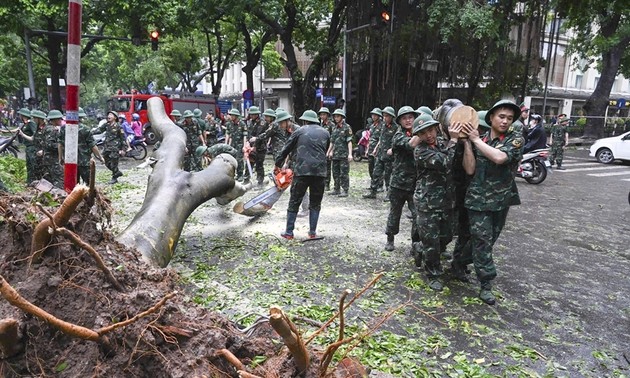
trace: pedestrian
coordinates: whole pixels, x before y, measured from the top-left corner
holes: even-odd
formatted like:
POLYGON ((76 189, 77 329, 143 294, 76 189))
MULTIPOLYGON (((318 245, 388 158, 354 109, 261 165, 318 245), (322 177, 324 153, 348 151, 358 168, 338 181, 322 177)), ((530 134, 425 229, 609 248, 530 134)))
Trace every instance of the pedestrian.
MULTIPOLYGON (((469 159, 474 159, 474 155, 472 151, 472 145, 469 138, 460 138, 455 151, 455 155, 453 161, 453 180, 455 188, 455 207, 453 219, 455 220, 455 228, 457 236, 453 252, 451 264, 451 271, 454 278, 463 282, 469 282, 467 265, 472 263, 472 253, 470 239, 470 223, 467 209, 465 207, 465 201, 466 193, 472 177, 465 169, 463 161, 465 157, 469 159)), ((490 127, 485 121, 486 110, 476 112, 480 123, 479 124, 482 134, 490 130, 490 127)))
MULTIPOLYGON (((390 208, 385 232, 387 236, 387 241, 385 245, 385 250, 392 251, 395 249, 394 243, 395 237, 399 232, 400 220, 402 213, 402 208, 406 203, 412 215, 412 219, 416 218, 413 198, 417 175, 414 160, 414 147, 411 146, 410 141, 412 137, 412 128, 414 121, 418 115, 412 107, 408 106, 404 106, 399 109, 396 120, 397 124, 400 126, 394 135, 392 145, 393 163, 388 195, 390 202, 390 208)), ((415 227, 415 222, 413 222, 411 236, 413 244, 419 242, 419 236, 415 227)), ((422 115, 424 122, 432 121, 432 117, 427 115, 422 115)))
MULTIPOLYGON (((80 120, 78 132, 77 150, 78 154, 77 165, 78 170, 77 183, 81 179, 85 185, 90 185, 90 160, 93 153, 99 161, 104 162, 90 128, 83 122, 87 116, 83 108, 80 107, 78 111, 79 120, 80 120)), ((60 156, 64 156, 65 148, 65 133, 66 127, 61 127, 59 144, 61 148, 60 151, 60 156)))
MULTIPOLYGON (((330 133, 328 134, 332 134, 334 123, 333 121, 329 119, 331 113, 327 107, 321 107, 318 112, 319 117, 320 121, 320 125, 330 133)), ((332 176, 332 159, 327 157, 327 173, 326 180, 325 191, 330 191, 330 183, 332 176)))
POLYGON ((27 184, 30 184, 34 179, 34 173, 36 169, 36 163, 35 158, 36 148, 33 143, 32 138, 37 129, 37 125, 32 120, 31 110, 23 108, 18 111, 23 126, 20 135, 22 136, 25 147, 25 156, 27 175, 27 184))
POLYGON ((416 212, 415 220, 421 243, 415 254, 415 263, 417 267, 424 266, 430 288, 436 291, 444 290, 440 278, 443 273, 440 257, 453 238, 452 225, 453 210, 455 205, 454 196, 454 186, 452 174, 452 167, 461 124, 451 124, 448 129, 450 138, 447 142, 441 137, 440 122, 433 120, 424 121, 423 117, 417 117, 413 123, 413 135, 409 143, 414 149, 414 157, 417 175, 417 180, 414 195, 414 201, 416 212))
POLYGON ((485 304, 494 305, 496 300, 492 290, 492 283, 496 276, 496 269, 493 259, 493 247, 505 224, 510 206, 521 204, 513 173, 521 160, 524 138, 511 124, 519 118, 521 109, 511 101, 501 100, 488 110, 485 120, 492 128, 481 136, 477 130, 465 130, 472 144, 475 159, 464 158, 464 167, 469 174, 474 174, 465 198, 465 206, 469 211, 472 250, 472 257, 476 274, 481 286, 479 297, 485 304))
MULTIPOLYGON (((263 185, 265 176, 264 167, 264 162, 267 151, 267 140, 263 138, 259 138, 266 130, 268 128, 268 124, 259 117, 261 113, 258 107, 252 105, 249 110, 248 131, 248 135, 250 138, 249 143, 252 148, 249 156, 251 164, 254 165, 254 169, 256 173, 257 185, 261 188, 263 185)), ((250 172, 246 172, 247 177, 250 172)))
POLYGON ((105 133, 105 136, 103 144, 103 155, 106 167, 112 172, 112 179, 107 183, 111 185, 117 183, 117 179, 123 175, 118 166, 120 156, 124 156, 125 153, 131 149, 124 132, 117 120, 117 113, 113 111, 108 111, 106 119, 108 121, 96 129, 100 133, 105 133))
POLYGON ((310 199, 309 210, 309 227, 308 238, 317 238, 317 227, 325 185, 327 153, 330 143, 330 134, 321 126, 317 114, 311 110, 306 110, 300 118, 307 123, 293 132, 275 162, 276 169, 285 169, 287 157, 291 154, 293 155, 293 170, 294 178, 291 186, 290 197, 287 212, 287 221, 285 231, 280 235, 287 239, 293 239, 293 233, 299 207, 308 189, 310 199))
POLYGON ((552 126, 550 136, 551 153, 549 159, 552 168, 555 162, 558 170, 563 170, 566 169, 562 166, 564 150, 568 144, 568 139, 569 135, 567 129, 569 121, 569 118, 565 116, 564 117, 560 116, 557 123, 552 126))
POLYGON ((235 178, 239 181, 243 180, 243 175, 245 168, 243 153, 244 146, 250 148, 247 139, 248 133, 246 124, 240 118, 241 116, 239 110, 233 108, 228 111, 229 119, 226 126, 226 143, 239 151, 239 156, 237 159, 238 164, 236 172, 237 178, 235 178))
POLYGON ((347 197, 349 188, 349 162, 352 161, 352 129, 345 121, 345 112, 341 109, 336 109, 333 113, 333 117, 335 124, 331 137, 331 141, 326 155, 332 160, 332 171, 334 182, 334 190, 328 193, 332 195, 339 195, 339 197, 347 197))
POLYGON ((200 162, 195 153, 197 147, 205 145, 202 136, 203 131, 194 117, 194 113, 187 109, 182 115, 183 120, 179 126, 186 132, 186 152, 184 156, 184 170, 191 172, 199 171, 202 169, 200 162))
MULTIPOLYGON (((375 151, 379 141, 381 131, 384 125, 383 121, 384 115, 383 111, 379 107, 372 109, 370 114, 372 122, 369 126, 370 137, 369 138, 368 147, 366 153, 368 157, 368 170, 371 181, 373 178, 373 174, 376 162, 376 158, 375 151)), ((380 183, 379 188, 383 185, 380 183)))
POLYGON ((376 193, 382 186, 384 181, 386 193, 384 201, 389 201, 388 190, 389 192, 389 182, 391 178, 393 159, 393 153, 392 146, 393 138, 398 130, 398 126, 393 121, 395 114, 394 108, 387 106, 382 111, 384 122, 380 129, 380 135, 377 137, 378 141, 372 153, 376 159, 369 192, 362 197, 367 198, 376 198, 376 193))
POLYGON ((547 145, 547 138, 546 133, 543 127, 543 120, 541 116, 537 114, 533 114, 530 118, 530 122, 527 136, 525 139, 525 144, 523 149, 523 153, 527 153, 536 150, 541 149, 545 149, 547 145))

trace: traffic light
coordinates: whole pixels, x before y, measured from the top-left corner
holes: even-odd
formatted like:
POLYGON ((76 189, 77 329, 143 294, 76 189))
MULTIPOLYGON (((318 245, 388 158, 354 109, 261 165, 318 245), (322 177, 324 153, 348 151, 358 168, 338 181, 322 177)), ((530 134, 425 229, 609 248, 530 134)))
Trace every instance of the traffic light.
POLYGON ((150 32, 150 36, 152 49, 153 51, 157 51, 158 50, 159 36, 159 32, 158 30, 154 30, 150 32))
POLYGON ((381 21, 384 25, 388 25, 390 21, 391 17, 391 16, 388 11, 382 11, 381 16, 381 21))

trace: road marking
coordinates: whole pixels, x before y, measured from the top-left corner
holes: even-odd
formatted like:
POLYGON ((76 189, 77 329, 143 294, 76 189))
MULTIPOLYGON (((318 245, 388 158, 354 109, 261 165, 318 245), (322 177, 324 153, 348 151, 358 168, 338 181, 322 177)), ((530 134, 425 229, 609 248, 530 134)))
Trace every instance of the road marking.
POLYGON ((595 158, 585 157, 571 157, 567 159, 564 159, 562 160, 566 162, 578 160, 585 161, 593 161, 594 159, 595 158))
POLYGON ((630 181, 630 179, 623 179, 620 181, 630 181))
POLYGON ((630 170, 627 171, 619 172, 599 173, 595 174, 588 174, 588 176, 600 177, 615 176, 626 175, 630 175, 630 170))
POLYGON ((556 172, 560 173, 560 172, 564 173, 571 172, 592 171, 599 170, 606 170, 623 169, 627 169, 626 167, 622 166, 604 166, 602 167, 597 167, 583 168, 571 169, 570 167, 564 170, 560 170, 554 169, 554 173, 556 172))
POLYGON ((584 166, 602 166, 602 164, 600 163, 595 162, 587 163, 572 163, 565 165, 564 166, 565 162, 563 162, 563 166, 567 167, 584 166))

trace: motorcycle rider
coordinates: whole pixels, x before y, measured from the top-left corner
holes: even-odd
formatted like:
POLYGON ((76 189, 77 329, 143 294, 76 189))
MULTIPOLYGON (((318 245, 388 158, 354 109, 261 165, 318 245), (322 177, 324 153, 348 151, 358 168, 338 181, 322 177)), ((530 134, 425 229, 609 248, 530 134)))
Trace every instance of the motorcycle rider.
POLYGON ((529 130, 526 138, 526 142, 523 151, 524 154, 535 150, 541 149, 545 149, 547 144, 547 140, 546 133, 543 127, 543 121, 541 116, 537 114, 533 114, 530 118, 529 130))

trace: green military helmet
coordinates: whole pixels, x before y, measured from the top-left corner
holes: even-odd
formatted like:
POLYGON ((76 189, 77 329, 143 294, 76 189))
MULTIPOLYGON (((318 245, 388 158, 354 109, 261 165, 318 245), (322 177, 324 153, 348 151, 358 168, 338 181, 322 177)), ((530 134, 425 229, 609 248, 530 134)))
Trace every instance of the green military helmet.
POLYGON ((305 110, 303 114, 299 119, 302 120, 309 122, 316 123, 314 124, 319 124, 319 120, 317 114, 312 110, 305 110))
POLYGON ((82 107, 79 107, 78 111, 78 115, 80 118, 84 118, 88 116, 87 115, 82 107))
POLYGON ((569 122, 569 117, 565 115, 566 116, 562 116, 558 117, 557 122, 559 124, 568 124, 569 122))
POLYGON ((333 111, 335 112, 332 113, 333 117, 335 115, 340 115, 344 117, 345 118, 346 116, 345 111, 343 109, 339 108, 333 111))
POLYGON ((268 116, 274 118, 276 117, 276 113, 273 109, 269 108, 265 110, 263 114, 264 116, 268 116))
POLYGON ((182 117, 182 115, 180 111, 176 109, 175 109, 171 111, 170 116, 178 117, 182 117))
POLYGON ((414 135, 427 128, 431 126, 439 124, 439 122, 434 120, 432 116, 425 113, 421 112, 414 120, 412 127, 412 132, 414 135))
POLYGON ((61 111, 55 109, 50 111, 47 117, 48 120, 61 119, 63 118, 63 113, 62 115, 61 111))
POLYGON ((490 125, 485 121, 485 117, 487 112, 486 110, 481 110, 483 111, 477 111, 477 113, 479 120, 479 125, 483 127, 484 128, 489 129, 490 127, 490 125))
POLYGON ((183 114, 183 115, 184 118, 188 118, 193 117, 193 112, 192 112, 189 110, 185 110, 183 114))
POLYGON ((18 112, 18 114, 23 116, 26 117, 30 118, 31 116, 31 111, 27 108, 21 108, 18 112))
POLYGON ((40 110, 33 110, 31 113, 31 117, 34 118, 38 118, 44 120, 48 117, 47 116, 46 113, 40 110))
POLYGON ((275 109, 276 114, 281 111, 286 111, 284 108, 278 107, 275 109))
POLYGON ((197 108, 193 110, 193 116, 197 118, 201 117, 203 113, 201 110, 202 109, 197 108))
POLYGON ((499 108, 508 108, 514 110, 514 116, 513 120, 518 120, 521 114, 521 108, 513 102, 508 100, 500 100, 493 105, 493 107, 488 110, 484 118, 487 124, 491 126, 490 116, 499 108))
POLYGON ((370 114, 374 114, 380 116, 378 117, 382 117, 383 115, 382 110, 379 108, 377 107, 371 110, 370 114))
POLYGON ((261 113, 258 107, 256 106, 251 106, 249 109, 249 114, 252 115, 259 115, 261 113))
POLYGON ((328 108, 326 107, 321 107, 318 112, 318 114, 325 113, 329 115, 331 114, 328 108))
POLYGON ((287 120, 291 118, 292 116, 287 112, 283 110, 279 110, 281 111, 276 111, 276 122, 279 122, 287 120))
POLYGON ((415 119, 418 115, 416 111, 410 106, 402 106, 398 111, 397 117, 396 118, 396 122, 400 124, 400 119, 403 115, 408 114, 410 113, 414 115, 414 117, 415 119))
POLYGON ((239 117, 241 116, 239 110, 235 108, 231 108, 228 112, 229 115, 235 115, 239 117))
POLYGON ((418 113, 425 113, 429 115, 433 116, 433 113, 431 109, 427 106, 421 106, 415 111, 418 113))
POLYGON ((393 107, 389 106, 386 106, 382 111, 383 114, 387 114, 391 116, 392 117, 396 117, 395 109, 393 107))
POLYGON ((201 157, 207 150, 208 148, 209 147, 201 145, 203 146, 198 146, 195 151, 195 155, 198 157, 201 157))

